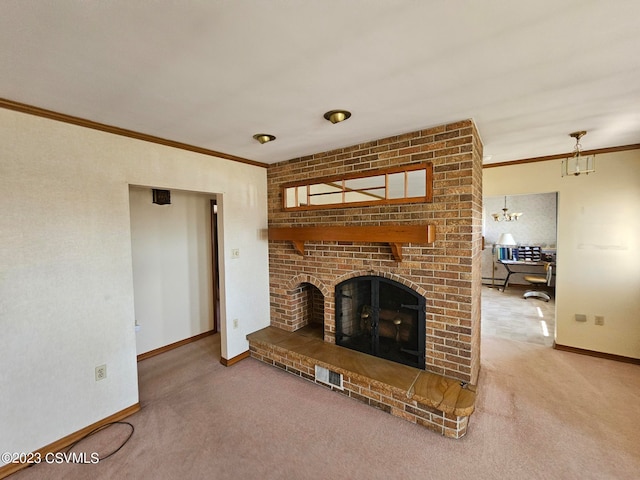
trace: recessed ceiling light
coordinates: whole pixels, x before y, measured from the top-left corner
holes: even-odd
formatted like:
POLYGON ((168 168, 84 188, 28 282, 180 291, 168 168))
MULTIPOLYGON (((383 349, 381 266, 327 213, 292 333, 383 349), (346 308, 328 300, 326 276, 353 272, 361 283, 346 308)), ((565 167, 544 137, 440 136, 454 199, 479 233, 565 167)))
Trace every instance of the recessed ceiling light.
POLYGON ((254 135, 253 138, 262 144, 270 142, 276 139, 277 138, 273 135, 263 133, 259 133, 254 135))
POLYGON ((334 124, 339 123, 351 117, 351 113, 345 110, 332 110, 324 113, 324 118, 334 124))

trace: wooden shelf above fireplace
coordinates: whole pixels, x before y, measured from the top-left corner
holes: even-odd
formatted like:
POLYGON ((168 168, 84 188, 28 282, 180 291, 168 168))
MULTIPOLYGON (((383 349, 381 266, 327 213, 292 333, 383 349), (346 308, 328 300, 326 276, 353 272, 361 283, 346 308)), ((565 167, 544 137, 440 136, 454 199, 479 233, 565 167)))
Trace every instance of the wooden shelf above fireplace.
POLYGON ((402 246, 406 243, 424 243, 429 244, 435 242, 435 225, 386 225, 384 226, 354 226, 350 227, 344 226, 302 227, 269 227, 268 232, 268 240, 280 240, 291 241, 295 249, 300 255, 304 255, 304 245, 306 241, 339 241, 350 242, 389 243, 394 257, 397 262, 402 262, 402 246))

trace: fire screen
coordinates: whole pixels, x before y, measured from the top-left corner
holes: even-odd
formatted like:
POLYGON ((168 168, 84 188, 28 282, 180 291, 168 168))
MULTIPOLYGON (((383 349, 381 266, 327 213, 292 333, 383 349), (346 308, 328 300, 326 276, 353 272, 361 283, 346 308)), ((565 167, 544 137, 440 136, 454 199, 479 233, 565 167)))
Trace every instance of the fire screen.
POLYGON ((337 285, 335 290, 336 308, 336 344, 348 348, 396 362, 423 369, 425 368, 425 311, 426 299, 408 287, 392 280, 376 276, 364 276, 348 280, 337 285))

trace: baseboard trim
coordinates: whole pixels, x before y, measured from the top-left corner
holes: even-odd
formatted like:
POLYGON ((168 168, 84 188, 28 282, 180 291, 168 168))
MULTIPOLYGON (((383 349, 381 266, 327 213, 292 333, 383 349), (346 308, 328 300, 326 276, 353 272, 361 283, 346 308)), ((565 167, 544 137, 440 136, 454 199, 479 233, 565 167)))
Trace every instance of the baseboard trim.
POLYGON ((220 362, 223 366, 230 366, 250 356, 250 352, 249 350, 245 352, 244 352, 237 356, 230 359, 226 359, 221 357, 220 362))
POLYGON ((606 359, 612 360, 625 363, 629 363, 633 364, 640 365, 640 359, 635 358, 600 352, 584 349, 558 344, 554 342, 553 348, 558 350, 590 356, 606 359))
POLYGON ((144 353, 137 356, 137 361, 139 362, 174 349, 199 340, 208 336, 212 335, 217 332, 211 330, 188 338, 144 353))
MULTIPOLYGON (((120 421, 139 411, 141 409, 139 402, 114 414, 71 434, 64 437, 52 443, 33 452, 43 458, 49 453, 56 453, 71 445, 85 436, 94 430, 110 423, 120 421)), ((12 463, 0 467, 0 479, 3 479, 22 469, 29 467, 30 464, 24 463, 22 464, 18 463, 14 464, 12 463)))

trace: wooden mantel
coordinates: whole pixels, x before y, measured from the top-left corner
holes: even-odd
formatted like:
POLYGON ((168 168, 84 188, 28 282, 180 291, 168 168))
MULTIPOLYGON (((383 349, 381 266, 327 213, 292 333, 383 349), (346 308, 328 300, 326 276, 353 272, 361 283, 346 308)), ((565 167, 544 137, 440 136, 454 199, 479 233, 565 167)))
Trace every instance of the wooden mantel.
POLYGON ((304 245, 306 241, 334 241, 355 242, 386 243, 390 245, 394 258, 398 262, 402 262, 402 246, 406 243, 433 243, 435 239, 435 225, 386 225, 384 226, 350 226, 296 227, 269 227, 268 232, 268 240, 284 240, 291 241, 295 249, 300 255, 304 255, 304 245))

